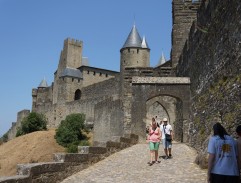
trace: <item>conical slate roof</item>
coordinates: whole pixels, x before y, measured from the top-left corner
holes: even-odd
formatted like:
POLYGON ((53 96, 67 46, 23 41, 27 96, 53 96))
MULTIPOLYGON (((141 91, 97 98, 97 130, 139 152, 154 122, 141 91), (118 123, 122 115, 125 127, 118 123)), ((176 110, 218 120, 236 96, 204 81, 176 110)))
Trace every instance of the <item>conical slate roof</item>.
POLYGON ((145 38, 145 35, 142 40, 142 42, 141 47, 144 48, 148 48, 149 50, 149 47, 145 38))
POLYGON ((44 78, 39 85, 38 88, 44 88, 48 87, 48 85, 45 79, 46 78, 44 78))
POLYGON ((124 44, 122 48, 134 47, 138 47, 142 48, 142 41, 140 36, 135 25, 134 25, 130 33, 129 34, 127 39, 124 44))
POLYGON ((162 54, 161 58, 160 58, 157 66, 159 66, 165 63, 166 61, 165 57, 164 56, 163 51, 162 54))

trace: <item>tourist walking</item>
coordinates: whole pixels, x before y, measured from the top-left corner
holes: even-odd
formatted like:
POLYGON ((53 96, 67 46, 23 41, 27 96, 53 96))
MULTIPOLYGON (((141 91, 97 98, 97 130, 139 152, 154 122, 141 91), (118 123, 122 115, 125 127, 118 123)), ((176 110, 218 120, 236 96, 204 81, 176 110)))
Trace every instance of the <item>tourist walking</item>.
POLYGON ((157 125, 156 120, 155 122, 155 118, 152 118, 151 126, 150 126, 149 130, 149 134, 148 139, 147 139, 149 143, 150 153, 150 161, 148 163, 150 166, 154 164, 155 163, 159 163, 161 162, 157 160, 158 158, 158 152, 161 136, 160 129, 157 125))
POLYGON ((172 127, 168 122, 167 118, 163 118, 162 123, 160 126, 160 129, 162 133, 162 142, 164 150, 165 155, 165 159, 172 158, 172 148, 173 132, 172 127))
POLYGON ((207 175, 208 179, 208 183, 238 183, 239 179, 239 174, 237 156, 238 156, 237 143, 231 136, 229 136, 225 129, 220 123, 216 123, 213 127, 213 136, 209 138, 208 149, 209 156, 208 159, 208 173, 207 175))

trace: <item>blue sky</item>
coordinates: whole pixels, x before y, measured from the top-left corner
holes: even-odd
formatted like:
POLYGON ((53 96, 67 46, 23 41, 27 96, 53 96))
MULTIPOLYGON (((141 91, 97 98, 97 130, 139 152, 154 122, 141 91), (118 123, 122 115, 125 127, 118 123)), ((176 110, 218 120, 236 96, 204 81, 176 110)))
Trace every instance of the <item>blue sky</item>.
POLYGON ((11 125, 17 118, 17 112, 27 108, 31 110, 32 98, 31 94, 32 88, 37 88, 44 76, 49 86, 53 81, 54 74, 58 65, 60 53, 63 47, 63 41, 68 37, 83 41, 83 56, 88 57, 90 66, 117 71, 119 71, 120 63, 120 50, 133 26, 134 22, 141 37, 145 36, 151 51, 151 66, 156 66, 163 50, 166 59, 170 59, 172 18, 171 0, 151 0, 147 1, 133 0, 123 0, 119 1, 109 0, 0 0, 0 56, 1 70, 0 75, 1 79, 0 96, 0 136, 7 132, 11 125))

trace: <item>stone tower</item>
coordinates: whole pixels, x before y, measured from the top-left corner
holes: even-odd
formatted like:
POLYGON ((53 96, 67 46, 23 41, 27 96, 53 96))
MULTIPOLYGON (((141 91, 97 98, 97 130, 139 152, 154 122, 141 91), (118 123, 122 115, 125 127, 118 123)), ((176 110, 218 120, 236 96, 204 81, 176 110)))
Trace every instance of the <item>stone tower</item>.
POLYGON ((150 67, 150 49, 146 41, 145 37, 141 38, 139 34, 135 25, 134 25, 125 42, 123 46, 120 51, 121 56, 120 63, 120 95, 122 99, 123 103, 123 107, 125 115, 124 118, 124 129, 125 133, 131 133, 131 112, 132 102, 131 104, 132 97, 132 93, 131 84, 132 76, 134 76, 139 73, 138 69, 146 67, 150 67), (128 69, 133 68, 138 72, 136 73, 130 73, 128 69))
POLYGON ((177 64, 183 48, 188 37, 192 23, 197 20, 197 11, 201 3, 197 0, 196 1, 190 0, 173 0, 172 5, 173 28, 172 31, 172 49, 171 53, 172 67, 176 67, 177 64))
POLYGON ((61 101, 64 102, 69 102, 74 100, 75 99, 75 95, 80 95, 80 89, 82 85, 82 74, 78 68, 83 65, 82 64, 82 53, 83 45, 82 41, 80 41, 72 39, 66 39, 64 42, 64 47, 62 51, 61 52, 60 59, 57 71, 55 73, 54 82, 55 84, 53 88, 53 104, 57 103, 57 101, 61 103, 61 101))

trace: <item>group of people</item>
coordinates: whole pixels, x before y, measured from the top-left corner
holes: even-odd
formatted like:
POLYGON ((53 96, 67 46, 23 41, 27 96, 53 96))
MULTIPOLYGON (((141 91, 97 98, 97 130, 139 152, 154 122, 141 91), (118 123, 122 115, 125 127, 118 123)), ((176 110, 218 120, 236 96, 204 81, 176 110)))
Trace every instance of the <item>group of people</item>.
MULTIPOLYGON (((219 123, 215 123, 213 126, 213 135, 210 137, 207 150, 209 155, 208 158, 208 166, 207 179, 208 183, 241 183, 240 175, 241 165, 241 124, 236 128, 236 132, 238 136, 237 140, 228 134, 224 127, 219 123)), ((147 163, 151 166, 155 163, 161 163, 158 160, 158 153, 160 142, 162 142, 164 150, 165 156, 164 158, 167 159, 172 157, 172 141, 174 137, 172 127, 168 122, 167 118, 163 118, 163 120, 158 123, 156 119, 152 117, 152 121, 150 125, 146 130, 147 134, 147 141, 149 142, 150 156, 150 161, 147 163)))
POLYGON ((224 127, 219 123, 217 123, 213 125, 213 136, 210 137, 208 145, 208 151, 209 155, 208 160, 208 172, 207 177, 208 183, 240 183, 241 155, 241 125, 240 125, 236 128, 236 132, 238 136, 238 139, 236 140, 228 134, 224 127))
POLYGON ((165 159, 171 158, 172 157, 171 148, 172 148, 173 132, 172 127, 168 122, 167 118, 163 118, 163 120, 158 123, 157 121, 157 117, 155 120, 154 116, 150 125, 147 129, 147 141, 149 142, 150 154, 150 160, 148 163, 150 166, 154 164, 155 163, 160 163, 160 161, 158 161, 158 153, 160 142, 162 142, 164 150, 165 155, 165 159))

